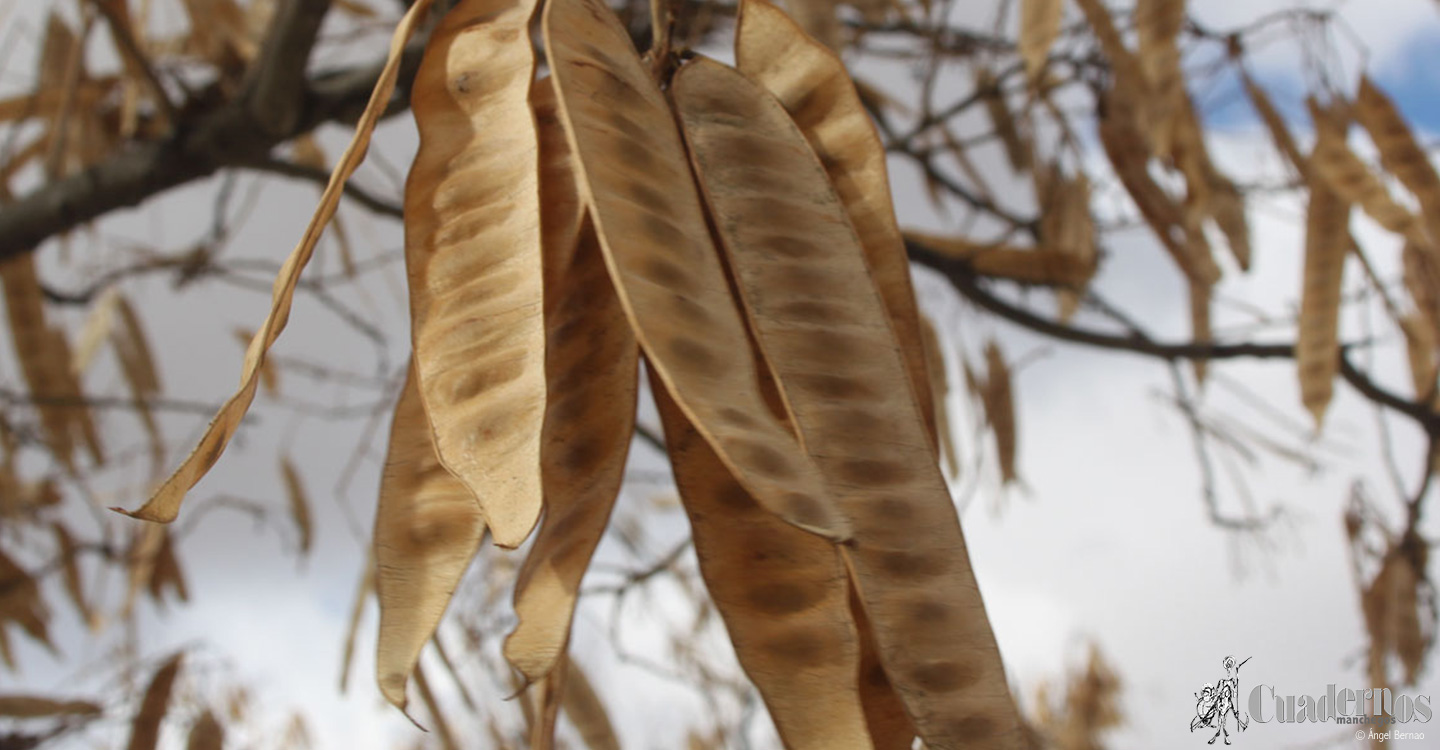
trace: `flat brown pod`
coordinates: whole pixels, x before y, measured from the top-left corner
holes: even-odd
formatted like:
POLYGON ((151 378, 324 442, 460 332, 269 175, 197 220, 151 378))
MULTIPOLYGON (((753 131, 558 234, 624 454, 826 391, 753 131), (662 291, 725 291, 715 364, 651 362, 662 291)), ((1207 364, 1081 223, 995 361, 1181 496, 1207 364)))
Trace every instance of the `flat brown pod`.
POLYGON ((915 232, 906 232, 907 238, 944 256, 963 260, 973 272, 982 275, 1008 279, 1029 284, 1078 288, 1084 285, 1093 273, 1093 264, 1080 255, 1047 248, 1025 248, 1000 245, 984 245, 970 242, 962 238, 941 236, 915 232))
POLYGON ((1212 175, 1211 193, 1208 207, 1213 220, 1226 239, 1227 244, 1241 269, 1248 272, 1252 264, 1253 252, 1245 198, 1238 187, 1228 178, 1216 173, 1212 175))
POLYGON ((1185 21, 1185 0, 1137 0, 1134 12, 1138 47, 1137 58, 1150 92, 1148 99, 1151 108, 1150 137, 1155 155, 1169 153, 1172 138, 1175 134, 1177 111, 1182 105, 1181 98, 1187 96, 1177 39, 1185 21))
POLYGON ((871 624, 852 582, 851 591, 851 613, 860 637, 859 689, 862 708, 875 750, 911 750, 916 736, 914 726, 907 713, 905 705, 898 696, 880 658, 879 647, 871 624))
POLYGON ((1312 175, 1309 187, 1299 329, 1295 351, 1302 402, 1311 413, 1318 428, 1321 424, 1332 395, 1333 381, 1338 370, 1338 330, 1345 257, 1350 246, 1348 228, 1351 205, 1312 175))
POLYGON ((1246 271, 1250 265, 1251 248, 1244 200, 1234 183, 1216 168, 1208 150, 1200 117, 1189 94, 1182 87, 1175 94, 1170 113, 1168 154, 1184 175, 1186 187, 1186 208, 1193 226, 1191 243, 1196 253, 1196 259, 1207 271, 1214 270, 1214 278, 1192 279, 1197 283, 1212 285, 1218 278, 1218 270, 1200 224, 1212 218, 1225 237, 1238 264, 1246 271))
MULTIPOLYGON (((1198 281, 1190 281, 1188 285, 1188 299, 1190 311, 1191 331, 1192 341, 1199 344, 1208 344, 1213 342, 1212 307, 1214 285, 1198 281)), ((1198 357, 1191 360, 1197 382, 1203 384, 1208 374, 1209 358, 1198 357)))
POLYGON ((1007 484, 1018 480, 1019 476, 1016 468, 1017 440, 1017 424, 1014 404, 1012 374, 1009 365, 996 341, 990 340, 985 347, 986 372, 984 404, 996 441, 997 455, 1002 481, 1007 484))
POLYGON ((948 396, 950 389, 948 379, 944 348, 935 325, 931 319, 922 315, 921 322, 924 339, 927 365, 932 391, 935 395, 934 408, 940 451, 944 466, 952 480, 960 475, 960 467, 957 443, 951 420, 948 396))
POLYGON ((109 286, 94 299, 90 304, 74 350, 72 364, 74 372, 82 376, 89 370, 100 347, 115 327, 116 310, 123 296, 119 286, 109 286))
POLYGON ((635 335, 663 384, 727 466, 761 504, 797 526, 834 538, 849 537, 847 524, 824 493, 817 468, 764 403, 746 329, 710 235, 681 140, 668 105, 612 11, 601 0, 555 0, 546 5, 543 27, 566 133, 577 158, 580 191, 591 211, 610 275, 635 335))
POLYGON ((778 98, 821 160, 856 232, 903 351, 909 377, 933 435, 932 397, 923 350, 923 340, 905 247, 894 213, 884 146, 842 61, 826 47, 806 36, 786 14, 765 0, 743 0, 736 40, 737 68, 778 98))
MULTIPOLYGON (((118 324, 108 333, 123 376, 137 405, 135 413, 146 433, 150 448, 152 477, 163 474, 166 449, 161 431, 149 400, 160 395, 161 387, 150 344, 142 326, 138 314, 125 297, 116 295, 116 314, 118 324)), ((266 368, 262 366, 262 378, 266 368)))
POLYGON ((439 463, 412 367, 395 408, 377 509, 374 533, 375 583, 380 612, 376 670, 381 693, 402 711, 406 705, 406 684, 417 663, 420 650, 432 638, 455 589, 479 547, 485 528, 482 514, 466 487, 439 463))
POLYGON ((64 331, 48 323, 34 255, 27 253, 0 263, 0 285, 3 289, 5 309, 15 356, 29 392, 39 397, 37 408, 48 449, 56 461, 69 472, 75 472, 74 454, 78 440, 91 447, 92 456, 98 463, 102 457, 99 451, 98 435, 90 410, 85 407, 64 331))
POLYGON ((1379 150, 1382 165, 1399 179, 1418 199, 1430 238, 1427 248, 1431 253, 1440 253, 1440 177, 1426 152, 1392 100, 1366 76, 1362 76, 1353 109, 1354 117, 1368 132, 1379 150))
POLYGON ((310 510, 310 503, 299 472, 289 457, 282 457, 280 465, 282 479, 285 487, 292 520, 295 525, 298 536, 299 553, 302 558, 309 554, 313 537, 312 517, 310 510))
POLYGON ((201 715, 191 726, 187 739, 186 750, 223 750, 225 734, 223 727, 212 712, 206 710, 201 715))
POLYGON ((623 480, 626 459, 634 430, 638 383, 638 346, 609 278, 594 227, 580 212, 568 146, 556 113, 554 93, 547 80, 537 84, 533 101, 541 138, 543 247, 546 279, 546 365, 548 390, 542 449, 545 516, 516 581, 514 604, 518 623, 503 647, 507 659, 533 683, 549 674, 566 647, 581 580, 604 532, 623 480))
MULTIPOLYGON (((1021 131, 1021 122, 1010 109, 1010 103, 995 74, 991 69, 983 67, 977 70, 975 78, 975 90, 982 100, 995 135, 1001 142, 1010 165, 1016 172, 1025 173, 1033 167, 1034 145, 1029 135, 1021 131)), ((927 179, 926 185, 928 190, 935 191, 933 180, 927 179)), ((931 199, 934 203, 938 199, 932 193, 931 199)))
POLYGON ((1440 374, 1436 362, 1437 342, 1434 335, 1434 330, 1421 313, 1412 311, 1398 321, 1406 342, 1407 359, 1410 367, 1415 400, 1424 403, 1435 404, 1437 378, 1440 374))
MULTIPOLYGON (((1101 142, 1117 176, 1163 247, 1189 280, 1209 284, 1216 283, 1220 277, 1220 270, 1204 241, 1204 234, 1198 232, 1200 221, 1194 217, 1187 219, 1183 211, 1155 180, 1148 170, 1149 154, 1144 149, 1144 134, 1118 110, 1110 109, 1102 114, 1098 130, 1101 142)), ((1124 98, 1107 94, 1106 103, 1118 103, 1124 98)))
POLYGON ((240 425, 254 398, 269 349, 282 333, 288 320, 299 278, 311 258, 326 225, 335 214, 345 183, 362 161, 378 118, 388 107, 397 80, 406 43, 428 13, 432 0, 416 0, 397 25, 391 37, 386 60, 358 122, 350 143, 335 165, 318 205, 300 241, 285 261, 274 284, 270 310, 248 347, 244 360, 239 388, 220 409, 193 451, 142 507, 134 511, 113 509, 139 519, 168 524, 176 518, 187 492, 202 479, 219 459, 240 425))
POLYGON ((14 665, 9 647, 7 628, 9 624, 16 624, 30 637, 54 652, 48 633, 49 610, 44 601, 37 581, 22 567, 0 550, 0 607, 0 655, 13 670, 14 665))
MULTIPOLYGON (((579 193, 574 156, 559 118, 558 97, 551 77, 545 76, 536 81, 531 87, 530 104, 536 123, 539 148, 539 186, 541 198, 541 238, 542 266, 547 290, 560 285, 578 249, 583 222, 587 211, 579 193)), ((553 295, 546 293, 547 305, 553 295)))
POLYGON ((405 188, 405 239, 416 372, 440 459, 477 497, 497 545, 515 548, 530 533, 541 511, 540 445, 545 399, 543 305, 536 127, 527 102, 536 64, 528 30, 535 0, 463 0, 445 16, 429 41, 410 96, 420 142, 405 188))
POLYGON ((566 666, 562 703, 564 710, 588 750, 621 750, 604 704, 595 691, 585 673, 578 664, 571 661, 566 666))
POLYGON ((803 29, 805 33, 830 49, 838 51, 842 49, 841 24, 837 15, 839 0, 786 0, 786 7, 797 25, 803 29))
POLYGON ((159 395, 161 388, 157 369, 154 362, 153 351, 140 320, 138 313, 125 297, 121 296, 117 301, 118 327, 113 335, 122 338, 125 342, 125 351, 120 354, 123 369, 133 370, 133 374, 127 374, 126 379, 132 381, 132 388, 136 393, 151 396, 159 395))
POLYGON ((1283 117, 1264 90, 1256 83, 1246 70, 1242 68, 1240 72, 1242 82, 1249 100, 1260 116, 1278 152, 1282 154, 1287 162, 1303 177, 1307 166, 1306 160, 1302 155, 1283 117))
POLYGON ((828 487, 856 531, 846 546, 862 602, 873 624, 883 664, 926 745, 937 750, 979 746, 1010 749, 1021 739, 1000 656, 971 569, 956 511, 939 468, 896 336, 856 235, 818 157, 779 102, 740 73, 703 57, 681 68, 670 87, 700 180, 755 334, 805 446, 820 467, 828 487))
POLYGON ((175 551, 175 547, 171 533, 165 527, 159 527, 159 542, 155 552, 147 583, 147 588, 151 599, 158 605, 163 605, 166 590, 172 591, 177 599, 183 602, 188 601, 188 588, 175 551))
POLYGON ((184 652, 179 652, 162 664, 156 671, 147 687, 136 715, 132 719, 130 738, 126 750, 154 750, 158 745, 161 724, 168 711, 172 691, 182 663, 184 652))
POLYGON ((1021 4, 1020 32, 1018 45, 1027 76, 1034 85, 1039 85, 1050 50, 1059 34, 1064 14, 1064 0, 1023 0, 1021 4))
POLYGON ((1348 202, 1357 205, 1374 220, 1386 229, 1415 243, 1424 244, 1428 242, 1422 224, 1412 212, 1398 203, 1381 181, 1350 148, 1346 142, 1344 129, 1336 128, 1318 128, 1315 146, 1309 162, 1312 173, 1348 202))
POLYGON ((96 703, 82 700, 68 700, 28 695, 8 695, 0 695, 0 717, 29 718, 51 716, 97 716, 103 713, 102 707, 96 703))
POLYGON ((1107 97, 1107 116, 1123 120, 1127 126, 1135 128, 1136 140, 1131 145, 1146 154, 1150 153, 1149 137, 1154 116, 1151 111, 1154 105, 1149 98, 1149 87, 1144 70, 1137 55, 1128 48, 1106 5, 1102 0, 1075 0, 1100 43, 1112 69, 1114 81, 1107 97))
POLYGON ((1440 265, 1434 256, 1412 242, 1407 242, 1402 251, 1403 282, 1420 316, 1419 322, 1429 328, 1431 337, 1440 340, 1440 265))
POLYGON ((706 587, 726 625, 738 659, 764 699, 785 746, 794 750, 872 750, 857 686, 860 669, 860 648, 849 610, 847 572, 835 544, 790 526, 759 506, 727 470, 657 382, 653 384, 676 482, 691 525, 693 539, 706 587))
POLYGON ((1098 253, 1095 242, 1095 229, 1090 208, 1090 185, 1082 173, 1068 178, 1057 163, 1034 169, 1034 190, 1041 209, 1038 243, 1042 246, 1072 258, 1084 269, 1077 285, 1056 290, 1058 317, 1063 322, 1068 321, 1079 308, 1085 291, 1098 269, 1098 253))

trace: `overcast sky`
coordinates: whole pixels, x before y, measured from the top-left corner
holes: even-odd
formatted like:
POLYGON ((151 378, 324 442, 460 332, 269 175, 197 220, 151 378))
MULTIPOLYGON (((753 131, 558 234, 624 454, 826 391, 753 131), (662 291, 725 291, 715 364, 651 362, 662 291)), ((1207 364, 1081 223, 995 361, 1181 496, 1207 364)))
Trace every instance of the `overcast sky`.
MULTIPOLYGON (((1253 657, 1242 672, 1242 691, 1263 682, 1280 694, 1323 694, 1328 684, 1364 688, 1363 629, 1340 516, 1352 484, 1361 479, 1381 506, 1396 511, 1397 498, 1382 464, 1375 411, 1349 388, 1338 384, 1323 440, 1311 450, 1325 465, 1318 474, 1269 458, 1244 474, 1259 507, 1283 506, 1288 523, 1257 545, 1208 524, 1188 428, 1162 396, 1170 392, 1170 372, 1154 361, 1054 344, 980 314, 957 299, 940 279, 918 272, 924 310, 942 324, 950 351, 975 353, 991 335, 1027 365, 1016 375, 1021 470, 1027 489, 998 496, 993 480, 984 482, 963 516, 971 556, 1015 687, 1025 698, 1096 640, 1122 676, 1126 726, 1112 736, 1114 748, 1199 747, 1207 737, 1187 732, 1196 690, 1223 677, 1223 656, 1253 657)), ((304 708, 321 747, 386 748, 409 745, 416 730, 382 705, 373 683, 374 609, 367 611, 348 697, 336 693, 340 646, 374 505, 380 456, 369 454, 342 493, 336 485, 366 422, 298 416, 262 398, 256 419, 192 496, 188 513, 219 494, 253 499, 273 508, 274 529, 225 510, 207 516, 181 550, 193 602, 161 613, 142 607, 139 652, 153 658, 182 643, 206 642, 198 661, 252 686, 269 721, 282 722, 290 705, 304 708), (297 563, 275 464, 284 453, 300 464, 316 507, 318 534, 311 558, 297 563)), ((165 389, 174 397, 217 403, 234 384, 243 351, 229 331, 259 325, 269 296, 210 281, 176 295, 167 277, 126 284, 158 346, 165 389)), ((1440 10, 1432 0, 1372 0, 1337 4, 1352 38, 1333 40, 1342 60, 1336 80, 1349 88, 1362 68, 1378 79, 1429 132, 1440 128, 1440 10)), ((609 599, 596 599, 581 608, 574 649, 601 688, 628 748, 674 748, 706 710, 702 697, 618 661, 608 640, 609 599)), ((1230 268, 1222 293, 1282 316, 1298 303, 1301 204, 1282 195, 1264 200, 1252 214, 1256 263, 1248 277, 1230 268)), ((1148 235, 1136 231, 1113 242, 1098 288, 1171 341, 1187 335, 1180 279, 1148 235)), ((172 253, 205 237, 221 180, 210 180, 102 222, 97 235, 105 246, 136 245, 172 253)), ((298 237, 317 193, 311 185, 268 180, 225 256, 280 260, 298 237)), ((276 352, 374 375, 376 349, 303 294, 276 352)), ((622 499, 621 513, 643 514, 651 525, 639 556, 608 539, 600 557, 608 565, 635 566, 661 555, 685 532, 681 513, 649 505, 667 490, 650 479, 664 465, 639 444, 632 451, 636 477, 622 499)), ((1218 161, 1237 175, 1279 173, 1266 139, 1223 79, 1204 91, 1218 161)), ((56 640, 73 646, 60 662, 26 651, 20 685, 68 694, 106 688, 87 676, 104 655, 88 648, 56 593, 56 640)), ((401 266, 365 278, 349 301, 387 334, 390 372, 404 363, 408 335, 401 266)), ((1236 362, 1212 368, 1216 375, 1243 382, 1295 423, 1305 424, 1291 365, 1236 362)), ((666 625, 690 622, 678 589, 663 583, 649 619, 626 617, 626 644, 664 660, 666 625)), ((1253 58, 1258 75, 1294 113, 1306 82, 1294 45, 1275 44, 1253 58)), ((1237 747, 1297 748, 1353 734, 1346 726, 1252 724, 1237 747)), ((20 71, 32 58, 43 3, 12 3, 5 87, 24 86, 20 71)), ((893 173, 901 224, 915 228, 956 229, 931 209, 910 166, 896 161, 893 173)), ((401 227, 347 207, 343 214, 361 260, 395 252, 401 227)), ((1217 28, 1235 27, 1295 3, 1285 0, 1191 2, 1203 22, 1217 28)), ((108 267, 90 239, 77 239, 75 257, 63 265, 54 242, 41 249, 42 271, 59 285, 108 267)), ((374 158, 405 168, 414 147, 413 127, 407 115, 388 122, 377 136, 374 158)), ((354 406, 373 396, 285 375, 285 396, 354 406)), ((1398 245, 1362 219, 1354 226, 1384 275, 1398 270, 1398 245)), ((164 420, 174 463, 202 428, 204 418, 169 415, 164 420)), ((1261 415, 1212 381, 1207 405, 1254 425, 1269 425, 1261 415)), ((1381 380, 1400 393, 1410 390, 1402 356, 1392 345, 1375 355, 1381 380)), ((109 415, 103 425, 116 445, 140 442, 138 426, 128 415, 109 415)), ((101 501, 135 506, 143 478, 138 470, 108 475, 125 493, 101 501)), ((1403 462, 1420 455, 1419 435, 1396 422, 1392 435, 1403 462)), ((86 381, 92 393, 122 393, 114 368, 104 366, 86 381)), ((374 164, 358 178, 377 192, 398 197, 398 186, 374 164)), ((963 23, 989 24, 994 2, 965 5, 963 23)), ((890 85, 905 86, 905 72, 876 66, 860 72, 890 85)), ((981 165, 1005 191, 1007 166, 990 158, 981 165)), ((1231 513, 1241 510, 1234 486, 1222 483, 1222 501, 1231 513)), ((1413 693, 1440 694, 1440 678, 1427 674, 1413 693)), ((127 728, 117 722, 102 735, 114 746, 123 743, 127 728)), ((437 673, 432 680, 458 715, 453 689, 437 673)), ((1217 329, 1245 320, 1229 308, 1218 311, 1217 329)), ((323 139, 334 156, 347 134, 336 128, 323 139)), ((959 395, 952 402, 958 426, 972 422, 959 395)), ((492 702, 501 691, 477 678, 474 689, 492 702)), ((712 629, 705 641, 726 661, 724 641, 712 629)), ((763 722, 753 733, 758 748, 774 740, 763 722)), ((8 357, 0 374, 8 386, 19 382, 8 357)), ((244 195, 259 178, 242 174, 234 189, 244 195)), ((0 673, 0 692, 15 689, 15 676, 0 673)), ((332 244, 316 262, 335 270, 332 244)), ((968 452, 978 447, 968 430, 957 437, 968 452)), ((371 442, 381 452, 388 416, 371 442)), ((1034 294, 1025 301, 1047 310, 1049 301, 1034 294)), ((1281 327, 1263 334, 1277 341, 1290 333, 1281 327)), ((1362 330, 1352 317, 1344 331, 1355 337, 1362 330)), ((514 727, 514 712, 506 707, 500 721, 514 727)))

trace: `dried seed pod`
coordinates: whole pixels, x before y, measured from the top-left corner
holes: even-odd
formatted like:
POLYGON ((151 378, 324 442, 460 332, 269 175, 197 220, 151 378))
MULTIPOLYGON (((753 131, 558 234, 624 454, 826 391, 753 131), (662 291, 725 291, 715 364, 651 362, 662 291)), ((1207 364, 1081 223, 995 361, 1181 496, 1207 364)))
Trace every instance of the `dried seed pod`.
POLYGON ((387 107, 394 89, 405 45, 428 11, 432 0, 416 0, 397 25, 392 35, 386 61, 358 123, 350 144, 337 162, 318 206, 301 240, 284 263, 276 280, 269 313, 247 350, 239 388, 221 408, 194 450, 142 507, 134 511, 115 510, 143 520, 168 523, 175 519, 187 493, 219 459, 252 403, 258 386, 258 373, 265 363, 266 355, 285 327, 301 272, 309 261, 326 225, 335 213, 345 181, 352 175, 362 159, 379 116, 387 107))
POLYGON ((548 396, 541 455, 546 514, 515 583, 514 601, 518 624, 503 646, 507 659, 532 683, 550 673, 566 647, 581 580, 602 537, 624 477, 625 463, 634 430, 638 383, 638 348, 607 272, 593 224, 580 211, 568 145, 557 118, 553 87, 541 80, 533 100, 541 134, 543 249, 545 262, 548 396))
POLYGON ((1027 75, 1033 84, 1039 84, 1050 50, 1059 33, 1064 14, 1064 0, 1023 0, 1021 8, 1019 47, 1027 75))
POLYGON ((1362 76, 1353 110, 1354 117, 1368 132, 1379 150, 1382 165, 1399 179, 1419 200, 1430 241, 1426 246, 1432 253, 1440 253, 1440 177, 1426 152, 1419 144, 1412 130, 1389 97, 1366 76, 1362 76))
POLYGON ((1437 341, 1431 327, 1420 314, 1412 312, 1401 319, 1399 325, 1405 338, 1407 358, 1411 371, 1413 390, 1417 401, 1434 404, 1436 400, 1437 378, 1440 374, 1437 364, 1437 341))
POLYGON ((1440 262, 1431 254, 1423 250, 1413 242, 1407 242, 1402 252, 1402 263, 1404 284, 1417 309, 1421 313, 1420 322, 1430 328, 1431 335, 1440 342, 1440 262))
MULTIPOLYGON (((1213 286, 1192 281, 1188 286, 1192 341, 1201 344, 1208 344, 1213 342, 1211 310, 1213 286)), ((1209 358, 1198 357, 1191 360, 1197 382, 1203 385, 1207 377, 1209 358)))
POLYGON ((1152 152, 1149 140, 1152 119, 1149 87, 1144 71, 1136 54, 1127 47, 1109 11, 1101 0, 1075 0, 1094 32, 1113 71, 1114 81, 1106 96, 1106 111, 1101 120, 1113 119, 1123 122, 1126 127, 1133 128, 1136 139, 1130 143, 1140 152, 1147 155, 1152 152))
POLYGON ((1283 117, 1263 89, 1259 87, 1247 72, 1241 69, 1241 77, 1247 96, 1263 121, 1277 150, 1303 179, 1306 174, 1308 165, 1288 128, 1283 117))
POLYGON ((855 681, 860 669, 859 645, 849 611, 847 573, 837 548, 826 540, 790 526, 759 506, 735 479, 657 383, 652 383, 665 431, 666 443, 685 509, 690 519, 695 547, 706 586, 724 620, 741 664, 762 695, 787 748, 870 750, 871 744, 855 681))
POLYGON ((1151 119, 1150 141, 1156 155, 1169 154, 1172 140, 1175 136, 1180 107, 1189 106, 1180 100, 1187 97, 1177 40, 1185 20, 1185 0, 1137 0, 1134 16, 1138 34, 1138 62, 1148 84, 1151 119))
POLYGON ((1023 132, 1017 119, 1011 111, 1005 93, 999 84, 993 72, 987 68, 981 68, 977 71, 975 86, 978 93, 981 97, 995 134, 1000 140, 1012 169, 1021 173, 1029 170, 1032 165, 1033 145, 1027 133, 1023 132))
POLYGON ((309 501, 299 474, 289 457, 283 457, 280 464, 282 479, 285 486, 291 517, 297 531, 299 552, 302 557, 308 555, 311 547, 313 533, 309 501))
POLYGON ((581 739, 589 750, 620 750, 620 744, 616 737, 603 702, 594 689, 584 671, 573 661, 566 665, 567 672, 562 699, 562 707, 580 735, 581 739))
POLYGON ((85 406, 65 334, 47 321, 34 255, 27 253, 0 263, 0 277, 13 347, 29 392, 35 396, 47 446, 57 462, 69 472, 75 473, 74 455, 77 441, 85 441, 97 463, 102 459, 95 425, 89 409, 85 406))
POLYGON ((1046 248, 1024 248, 999 245, 979 245, 960 238, 938 236, 915 232, 907 232, 908 239, 948 257, 964 260, 971 270, 981 275, 1008 279, 1024 283, 1048 286, 1081 287, 1093 272, 1093 267, 1077 255, 1046 248))
POLYGON ((1148 170, 1148 154, 1143 148, 1143 138, 1138 128, 1117 113, 1107 110, 1100 121, 1099 134, 1104 148, 1117 175, 1162 246, 1189 280, 1213 284, 1220 279, 1220 271, 1203 240, 1203 235, 1193 231, 1197 227, 1192 215, 1191 227, 1187 227, 1187 218, 1177 204, 1155 181, 1148 170), (1197 247, 1204 247, 1204 252, 1197 252, 1197 247))
POLYGON ((1381 181, 1347 145, 1343 129, 1323 127, 1317 129, 1317 139, 1309 163, 1311 172, 1348 203, 1356 204, 1381 226, 1415 243, 1423 244, 1428 242, 1423 226, 1415 215, 1396 201, 1381 181))
POLYGON ((922 315, 921 324, 927 364, 934 401, 935 420, 941 456, 948 474, 952 480, 959 475, 960 468, 956 437, 952 428, 948 398, 950 389, 946 367, 944 349, 934 323, 927 317, 922 315))
POLYGON ((866 721, 875 750, 909 750, 915 745, 916 729, 881 660, 880 647, 873 624, 866 613, 852 575, 849 591, 850 607, 860 644, 859 687, 860 698, 866 721))
POLYGON ((50 649, 55 650, 48 637, 48 624, 49 612, 42 598, 38 584, 32 576, 4 553, 0 551, 0 650, 3 650, 6 663, 13 667, 5 626, 10 623, 16 624, 31 638, 50 649))
POLYGON ((1296 358, 1302 401, 1314 418, 1318 430, 1332 395, 1333 381, 1338 369, 1338 328, 1344 265, 1349 246, 1347 242, 1350 204, 1312 176, 1306 226, 1306 241, 1299 330, 1296 346, 1296 358))
POLYGON ((30 718, 50 716, 96 716, 102 713, 101 706, 91 701, 71 700, 62 700, 37 696, 23 695, 0 695, 0 716, 18 718, 30 718))
POLYGON ((225 739, 224 729, 215 716, 211 711, 206 710, 201 715, 192 725, 187 738, 186 750, 223 750, 225 739))
MULTIPOLYGON (((884 146, 841 59, 803 35, 785 15, 765 0, 743 0, 736 37, 737 68, 780 100, 821 160, 860 240, 868 263, 902 347, 910 380, 924 411, 930 415, 932 398, 924 357, 922 336, 908 260, 894 211, 884 146)), ((934 432, 934 423, 927 415, 927 425, 934 432)))
POLYGON ((132 720, 131 733, 127 750, 155 750, 158 743, 161 723, 168 711, 171 693, 183 659, 184 652, 178 652, 159 667, 154 674, 142 699, 140 709, 132 720))
POLYGON ((410 96, 420 142, 406 185, 405 228, 415 370, 440 460, 477 497, 496 544, 510 549, 520 544, 536 524, 542 505, 540 446, 545 404, 545 353, 538 175, 538 136, 528 100, 536 62, 528 31, 536 0, 464 0, 448 12, 430 38, 410 96))
POLYGON ((995 437, 997 449, 997 458, 1003 483, 1008 484, 1020 479, 1016 468, 1017 434, 1011 371, 997 342, 991 339, 985 347, 986 370, 984 402, 987 416, 995 437))
POLYGON ((823 491, 818 471, 784 426, 772 417, 759 391, 757 371, 745 325, 714 246, 672 114, 613 12, 599 0, 554 0, 546 5, 543 28, 566 133, 577 158, 580 191, 590 209, 615 287, 638 340, 665 387, 735 475, 761 504, 799 527, 834 538, 849 537, 848 525, 823 491))
POLYGON ((153 561, 149 569, 147 588, 150 598, 158 605, 163 604, 166 589, 173 591, 176 598, 183 602, 188 602, 188 588, 175 549, 171 535, 165 527, 151 527, 158 529, 158 543, 154 548, 153 561))
POLYGON ((440 464, 412 367, 397 402, 376 514, 374 545, 376 568, 375 586, 380 607, 376 670, 381 693, 402 711, 406 706, 406 685, 424 645, 431 640, 454 591, 478 549, 485 529, 483 515, 465 486, 440 464))
POLYGON ((904 359, 857 238, 820 162, 781 104, 742 74, 702 57, 683 67, 670 86, 697 173, 753 329, 803 443, 821 468, 829 489, 855 529, 855 537, 845 548, 888 672, 923 740, 932 748, 956 748, 971 742, 1009 748, 1019 741, 1018 724, 998 652, 973 577, 957 517, 908 378, 904 359), (930 614, 920 622, 912 615, 919 608, 930 614))

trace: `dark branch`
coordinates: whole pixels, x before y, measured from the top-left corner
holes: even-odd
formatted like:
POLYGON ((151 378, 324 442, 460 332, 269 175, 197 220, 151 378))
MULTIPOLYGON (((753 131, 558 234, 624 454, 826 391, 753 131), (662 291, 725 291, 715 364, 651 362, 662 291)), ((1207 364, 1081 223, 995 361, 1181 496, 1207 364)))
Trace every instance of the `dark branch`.
POLYGON ((11 405, 50 406, 79 406, 98 409, 134 410, 145 408, 210 417, 218 410, 219 404, 168 398, 150 398, 140 399, 124 397, 94 396, 79 398, 38 396, 5 388, 0 388, 0 403, 11 405))
MULTIPOLYGON (((309 181, 322 187, 330 180, 328 171, 276 158, 266 158, 243 166, 259 171, 309 181)), ((397 202, 385 199, 353 183, 347 183, 344 187, 344 195, 375 214, 395 218, 403 218, 403 207, 397 202)))
MULTIPOLYGON (((50 237, 72 229, 117 209, 135 206, 158 194, 230 166, 240 166, 266 160, 272 148, 325 122, 353 122, 364 108, 382 65, 372 64, 319 75, 305 82, 299 114, 285 127, 275 131, 260 123, 244 98, 202 111, 177 124, 174 137, 137 142, 90 168, 44 186, 0 210, 0 261, 31 250, 50 237)), ((404 110, 408 103, 410 85, 425 42, 417 38, 406 48, 397 88, 386 115, 404 110)))
POLYGON ((1293 344, 1268 344, 1248 342, 1229 344, 1196 342, 1176 343, 1163 343, 1138 335, 1125 336, 1074 327, 1045 318, 1003 300, 986 289, 981 276, 973 272, 967 262, 940 254, 914 242, 907 242, 907 249, 912 260, 940 272, 960 294, 986 310, 1031 330, 1059 340, 1109 349, 1143 354, 1168 360, 1247 358, 1293 358, 1293 344))
MULTIPOLYGON (((1165 343, 1137 334, 1119 335, 1071 326, 1042 317, 999 298, 987 289, 979 276, 962 260, 948 257, 913 242, 906 242, 910 259, 940 272, 962 296, 984 309, 1028 329, 1055 339, 1099 348, 1140 354, 1169 361, 1203 359, 1216 360, 1242 358, 1273 359, 1294 359, 1294 343, 1215 343, 1199 342, 1165 343)), ((1440 415, 1423 404, 1406 399, 1383 388, 1351 363, 1342 348, 1339 354, 1338 371, 1341 377, 1369 400, 1411 418, 1431 437, 1440 436, 1440 415)))
POLYGON ((1440 416, 1423 404, 1406 399, 1382 388, 1349 361, 1344 349, 1339 353, 1339 375, 1364 396, 1378 405, 1389 408, 1411 418, 1420 424, 1430 437, 1440 437, 1440 416))
POLYGON ((322 22, 330 7, 330 0, 285 0, 275 12, 259 54, 247 72, 242 95, 258 125, 271 135, 285 137, 292 133, 298 122, 306 91, 305 71, 322 22))

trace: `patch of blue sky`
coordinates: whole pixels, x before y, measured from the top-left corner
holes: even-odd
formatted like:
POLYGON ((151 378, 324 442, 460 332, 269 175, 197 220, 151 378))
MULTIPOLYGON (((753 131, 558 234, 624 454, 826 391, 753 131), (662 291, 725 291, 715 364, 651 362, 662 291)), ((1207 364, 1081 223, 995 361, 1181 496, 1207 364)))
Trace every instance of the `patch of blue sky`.
MULTIPOLYGON (((1406 118, 1424 133, 1440 134, 1440 22, 1420 25, 1406 33, 1397 33, 1395 47, 1371 49, 1362 69, 1391 96, 1406 118)), ((1223 57, 1223 51, 1208 45, 1191 52, 1186 61, 1187 69, 1201 73, 1197 76, 1192 73, 1190 91, 1200 109, 1205 126, 1214 132, 1244 132, 1262 128, 1258 115, 1246 97, 1237 68, 1223 57)), ((1303 52, 1297 49, 1294 55, 1265 54, 1258 62, 1247 65, 1247 69, 1298 134, 1309 132, 1309 121, 1304 102, 1307 95, 1317 89, 1308 72, 1303 52)), ((1332 72, 1330 83, 1352 96, 1362 68, 1355 66, 1343 72, 1332 72)))
POLYGON ((1408 120, 1418 125, 1420 129, 1432 134, 1440 133, 1440 24, 1426 26, 1418 33, 1408 37, 1400 52, 1388 58, 1386 62, 1371 72, 1372 77, 1389 93, 1408 120))

